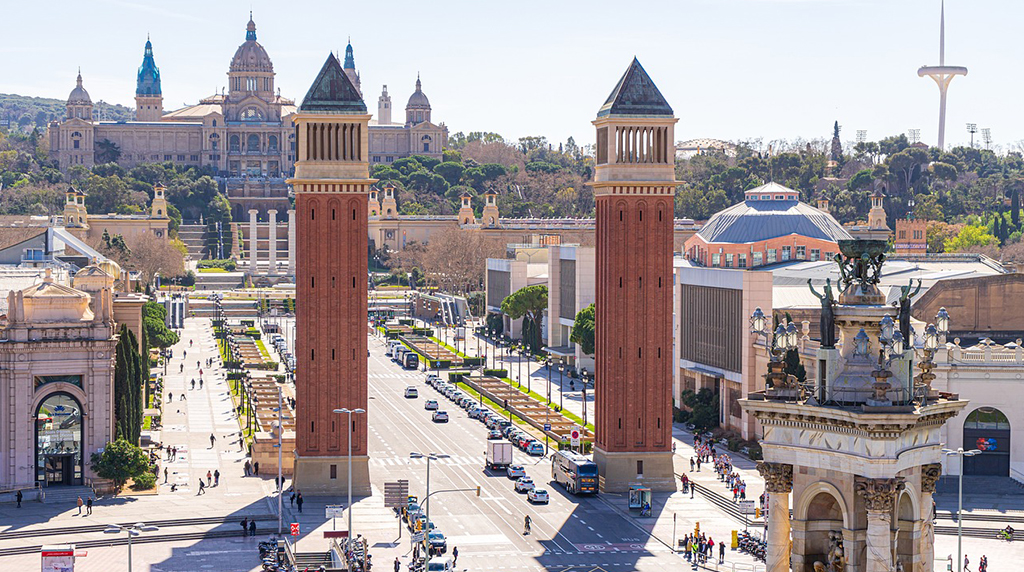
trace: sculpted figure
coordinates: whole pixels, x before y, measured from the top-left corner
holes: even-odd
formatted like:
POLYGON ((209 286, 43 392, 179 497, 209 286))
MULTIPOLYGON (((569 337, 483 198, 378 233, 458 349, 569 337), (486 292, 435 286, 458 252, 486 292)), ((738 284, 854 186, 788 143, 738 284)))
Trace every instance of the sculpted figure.
POLYGON ((808 278, 808 285, 813 295, 818 298, 821 304, 821 310, 819 323, 821 342, 821 347, 826 348, 834 348, 836 343, 835 328, 835 310, 834 312, 835 300, 831 286, 830 279, 826 279, 826 284, 823 290, 823 294, 819 294, 813 286, 812 281, 808 278))

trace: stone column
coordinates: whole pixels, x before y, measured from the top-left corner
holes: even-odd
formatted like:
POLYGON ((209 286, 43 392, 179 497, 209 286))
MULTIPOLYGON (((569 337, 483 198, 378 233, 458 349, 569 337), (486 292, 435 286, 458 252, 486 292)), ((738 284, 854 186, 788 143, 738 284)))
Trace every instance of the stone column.
POLYGON ((765 486, 769 496, 768 511, 768 527, 766 561, 767 572, 789 572, 790 568, 790 495, 792 491, 793 473, 793 466, 789 464, 761 462, 756 467, 765 481, 765 486))
POLYGON ((941 474, 941 463, 922 465, 921 485, 920 518, 922 522, 920 545, 921 562, 925 571, 934 562, 934 528, 932 520, 932 510, 933 494, 936 488, 936 484, 941 474))
POLYGON ((277 274, 276 260, 277 258, 277 219, 276 221, 277 212, 276 208, 268 210, 269 220, 269 275, 273 276, 277 274))
POLYGON ((258 256, 257 239, 257 221, 258 209, 249 209, 249 259, 250 275, 256 275, 257 271, 258 256))
POLYGON ((876 479, 858 478, 855 484, 856 491, 863 497, 867 513, 866 552, 865 572, 890 572, 892 565, 891 520, 897 491, 902 488, 902 479, 895 478, 885 479, 876 479))
POLYGON ((296 260, 295 227, 295 209, 291 209, 287 211, 288 215, 288 270, 288 275, 293 276, 295 275, 296 260))

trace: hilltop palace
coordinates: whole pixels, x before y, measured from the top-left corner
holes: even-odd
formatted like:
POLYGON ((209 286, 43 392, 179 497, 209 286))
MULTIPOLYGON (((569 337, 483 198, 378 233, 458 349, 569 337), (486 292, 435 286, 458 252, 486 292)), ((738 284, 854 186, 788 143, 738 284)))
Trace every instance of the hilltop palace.
MULTIPOLYGON (((201 99, 198 104, 171 111, 164 111, 160 71, 155 62, 152 44, 148 39, 137 76, 136 121, 101 121, 94 113, 92 100, 84 87, 81 73, 68 99, 66 117, 49 126, 50 153, 64 171, 75 164, 89 168, 108 157, 112 143, 120 152, 115 161, 125 167, 154 162, 170 162, 176 165, 210 167, 225 184, 235 221, 247 220, 249 210, 257 210, 264 221, 269 210, 288 211, 288 191, 284 178, 292 174, 296 155, 295 128, 292 121, 296 108, 294 100, 283 97, 275 86, 275 70, 265 47, 257 41, 256 25, 250 17, 244 41, 236 51, 229 66, 227 90, 201 99)), ((431 122, 431 105, 417 77, 413 94, 409 97, 404 121, 392 122, 392 101, 385 84, 378 100, 378 115, 369 125, 369 157, 371 164, 388 163, 405 156, 420 155, 440 158, 447 139, 447 126, 431 122)), ((343 70, 355 87, 361 92, 360 76, 355 66, 352 44, 347 45, 343 70)))

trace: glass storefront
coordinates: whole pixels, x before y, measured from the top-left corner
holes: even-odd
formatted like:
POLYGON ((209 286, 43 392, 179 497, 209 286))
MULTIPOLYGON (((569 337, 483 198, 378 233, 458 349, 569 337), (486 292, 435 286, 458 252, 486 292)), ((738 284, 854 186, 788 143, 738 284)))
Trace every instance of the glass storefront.
POLYGON ((83 418, 81 405, 74 397, 65 393, 54 393, 43 401, 36 414, 36 458, 37 482, 42 486, 69 485, 81 485, 83 481, 82 438, 83 433, 82 426, 83 418))

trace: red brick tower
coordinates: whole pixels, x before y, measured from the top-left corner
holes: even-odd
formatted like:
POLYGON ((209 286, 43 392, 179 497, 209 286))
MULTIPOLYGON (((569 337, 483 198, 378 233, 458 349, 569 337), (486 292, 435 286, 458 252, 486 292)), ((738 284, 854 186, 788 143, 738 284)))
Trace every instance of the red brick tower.
POLYGON ((599 466, 601 491, 625 491, 630 484, 641 484, 656 490, 675 490, 671 448, 672 424, 672 272, 675 180, 674 173, 674 125, 677 121, 671 108, 635 58, 593 121, 597 129, 597 166, 593 185, 597 207, 596 421, 595 461, 599 466))
MULTIPOLYGON (((294 487, 304 492, 341 493, 347 490, 349 433, 346 414, 333 413, 336 408, 367 408, 367 225, 370 184, 367 159, 369 115, 357 89, 351 83, 336 58, 330 55, 295 115, 298 155, 292 184, 296 195, 296 362, 296 435, 294 487)), ((352 415, 353 491, 370 494, 367 448, 367 415, 352 415)))

